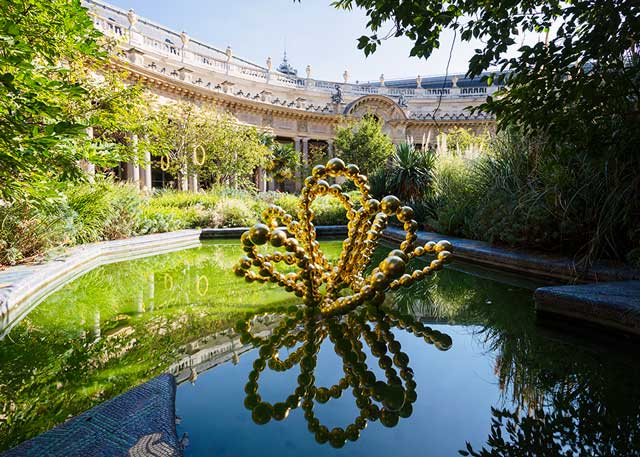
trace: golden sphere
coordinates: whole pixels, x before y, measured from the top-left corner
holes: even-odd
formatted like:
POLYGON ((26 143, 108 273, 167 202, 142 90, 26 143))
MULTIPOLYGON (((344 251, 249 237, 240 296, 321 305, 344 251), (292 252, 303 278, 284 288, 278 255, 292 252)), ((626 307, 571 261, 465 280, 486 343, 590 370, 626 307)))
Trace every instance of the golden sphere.
POLYGON ((366 201, 365 206, 365 207, 369 212, 374 213, 378 212, 380 206, 380 202, 376 199, 370 199, 366 201))
POLYGON ((449 241, 445 240, 440 240, 435 246, 435 250, 436 252, 447 251, 452 252, 453 250, 453 246, 449 241))
POLYGON ((400 249, 406 252, 411 251, 414 249, 413 240, 414 242, 414 237, 410 237, 411 239, 411 241, 406 240, 401 243, 400 245, 400 249))
POLYGON ((407 206, 402 206, 404 207, 399 208, 396 213, 397 219, 401 222, 408 222, 412 220, 414 213, 413 209, 411 207, 407 206))
POLYGON ((382 199, 381 204, 381 208, 384 213, 389 216, 395 214, 400 205, 400 200, 396 197, 392 195, 388 195, 382 199))
POLYGON ((316 182, 316 178, 312 176, 308 176, 304 181, 304 185, 305 187, 309 187, 315 184, 316 182))
POLYGON ((435 259, 437 260, 433 260, 430 264, 430 269, 433 270, 438 270, 442 269, 443 265, 442 261, 435 259))
POLYGON ((375 290, 379 291, 383 291, 387 286, 389 282, 389 278, 383 273, 381 272, 377 272, 371 275, 371 285, 375 290))
POLYGON ((330 172, 337 172, 345 170, 346 167, 344 161, 338 158, 334 158, 330 160, 329 160, 326 165, 326 170, 330 172))
POLYGON ((240 240, 241 240, 242 245, 246 247, 253 246, 253 244, 249 238, 249 231, 245 231, 241 236, 240 240))
POLYGON ((421 270, 416 270, 412 272, 412 275, 411 275, 414 280, 418 281, 424 278, 424 272, 421 270))
POLYGON ((269 228, 264 224, 255 224, 249 231, 249 240, 255 245, 262 245, 266 243, 269 235, 269 228))
POLYGON ((404 223, 404 227, 405 231, 410 232, 414 232, 418 230, 419 226, 417 222, 418 221, 412 220, 409 221, 404 223))
POLYGON ((285 231, 281 230, 276 230, 271 233, 270 238, 270 243, 275 247, 279 247, 283 246, 286 241, 287 241, 288 237, 285 231))
POLYGON ((319 177, 323 176, 326 172, 325 166, 323 165, 317 165, 313 167, 312 171, 312 175, 315 177, 319 177))
POLYGON ((444 250, 446 251, 440 251, 438 254, 437 259, 443 262, 444 263, 448 263, 452 261, 453 260, 452 253, 449 251, 444 250))
POLYGON ((243 256, 240 260, 239 265, 243 270, 247 270, 247 269, 251 268, 252 264, 252 259, 247 256, 243 256))
POLYGON ((319 193, 325 193, 328 191, 329 187, 329 183, 327 181, 320 179, 322 180, 318 180, 316 185, 319 193))
POLYGON ((346 168, 346 169, 349 174, 349 175, 354 176, 358 175, 360 172, 359 168, 357 165, 353 164, 348 164, 346 168))
POLYGON ((419 257, 423 255, 424 255, 425 251, 424 247, 420 246, 419 246, 415 248, 414 253, 415 256, 419 257))
POLYGON ((409 258, 405 252, 399 249, 394 249, 388 253, 388 256, 395 256, 399 257, 405 261, 403 262, 408 262, 409 260, 409 258))
POLYGON ((392 278, 396 278, 402 275, 406 268, 406 263, 401 257, 397 256, 389 256, 381 262, 379 266, 381 271, 386 275, 392 278))
POLYGON ((298 249, 299 245, 298 240, 294 238, 288 238, 285 244, 287 252, 294 252, 298 249))
POLYGON ((342 190, 341 186, 338 184, 334 184, 330 186, 330 190, 331 194, 337 196, 340 194, 341 194, 342 190))
POLYGON ((424 246, 425 252, 429 253, 434 252, 436 244, 434 241, 430 241, 426 243, 425 244, 424 246))

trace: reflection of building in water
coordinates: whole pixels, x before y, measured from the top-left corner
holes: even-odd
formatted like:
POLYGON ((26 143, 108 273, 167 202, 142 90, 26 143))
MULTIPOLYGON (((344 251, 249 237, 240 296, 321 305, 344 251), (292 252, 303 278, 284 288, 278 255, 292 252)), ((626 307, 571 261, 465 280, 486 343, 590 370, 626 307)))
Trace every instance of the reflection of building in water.
MULTIPOLYGON (((170 366, 166 371, 174 375, 178 384, 188 381, 195 384, 198 375, 224 363, 231 361, 236 365, 239 361, 239 356, 253 348, 252 344, 244 344, 240 341, 240 337, 233 329, 228 329, 192 341, 179 348, 185 353, 185 357, 170 366)), ((280 320, 274 316, 261 316, 253 321, 254 335, 263 338, 269 337, 280 320)))

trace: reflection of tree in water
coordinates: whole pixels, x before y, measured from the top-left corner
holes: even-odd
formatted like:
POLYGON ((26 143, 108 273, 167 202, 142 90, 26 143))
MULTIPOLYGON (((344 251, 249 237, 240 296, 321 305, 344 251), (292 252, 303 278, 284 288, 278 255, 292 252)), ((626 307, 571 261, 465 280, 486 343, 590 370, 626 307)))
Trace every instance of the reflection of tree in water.
POLYGON ((241 341, 252 344, 259 349, 259 357, 254 363, 245 388, 246 396, 244 404, 252 413, 252 419, 258 424, 265 424, 271 420, 284 420, 292 409, 302 408, 310 431, 319 443, 327 443, 339 449, 348 441, 356 441, 369 421, 378 421, 386 427, 394 427, 403 418, 408 418, 412 413, 416 395, 416 383, 413 378, 413 371, 409 366, 409 359, 390 329, 400 327, 442 350, 448 350, 452 344, 451 338, 447 335, 427 327, 408 316, 390 310, 384 311, 370 304, 366 309, 355 310, 340 318, 318 319, 311 309, 290 308, 280 326, 276 328, 270 338, 264 339, 251 334, 253 317, 238 322, 235 329, 241 333, 241 341), (258 381, 266 366, 275 371, 286 371, 297 365, 301 366, 297 388, 284 400, 274 404, 265 401, 260 397, 258 381), (319 421, 314 412, 317 403, 323 404, 340 397, 347 388, 351 388, 360 414, 350 425, 330 429, 319 421), (323 341, 328 338, 333 343, 336 354, 341 358, 344 376, 335 384, 329 387, 320 387, 315 385, 315 374, 318 352, 323 341), (367 364, 363 339, 387 379, 381 381, 367 364), (278 357, 281 348, 292 348, 299 345, 284 361, 278 357))
POLYGON ((493 288, 490 281, 449 270, 429 282, 417 284, 406 290, 399 290, 390 297, 392 306, 403 311, 411 311, 427 320, 444 321, 471 326, 487 351, 496 355, 494 369, 503 397, 503 406, 492 411, 492 428, 485 447, 480 451, 471 447, 466 451, 475 456, 631 456, 640 455, 640 367, 635 352, 627 348, 613 348, 578 340, 569 342, 566 338, 536 325, 530 294, 504 288, 493 288))

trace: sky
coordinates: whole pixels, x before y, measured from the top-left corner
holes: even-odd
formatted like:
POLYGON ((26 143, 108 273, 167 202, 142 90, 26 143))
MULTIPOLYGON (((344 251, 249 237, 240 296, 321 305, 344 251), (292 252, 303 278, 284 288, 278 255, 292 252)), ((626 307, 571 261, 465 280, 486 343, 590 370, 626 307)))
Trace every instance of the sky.
MULTIPOLYGON (((286 47, 289 63, 297 69, 300 76, 305 76, 305 69, 308 64, 312 67, 312 78, 341 81, 345 69, 350 73, 350 82, 377 81, 382 73, 387 81, 396 78, 445 74, 453 37, 452 33, 446 33, 441 40, 441 47, 428 60, 409 57, 411 42, 405 38, 392 38, 384 42, 375 54, 366 58, 361 50, 357 49, 357 38, 366 33, 366 16, 362 10, 345 11, 337 10, 330 5, 330 0, 304 0, 300 3, 287 0, 105 0, 125 10, 132 8, 139 16, 147 18, 177 31, 184 31, 192 37, 222 49, 231 46, 236 56, 264 65, 270 55, 275 68, 281 62, 286 40, 286 47)), ((469 58, 473 55, 476 45, 455 41, 448 74, 466 72, 469 58)))

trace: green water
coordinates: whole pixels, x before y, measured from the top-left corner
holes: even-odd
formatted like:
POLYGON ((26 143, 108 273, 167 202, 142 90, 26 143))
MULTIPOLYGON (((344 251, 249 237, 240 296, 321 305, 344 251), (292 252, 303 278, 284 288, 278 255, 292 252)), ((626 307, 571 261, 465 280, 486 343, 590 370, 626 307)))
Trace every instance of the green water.
MULTIPOLYGON (((383 377, 378 356, 368 348, 374 333, 395 341, 408 357, 415 393, 410 412, 393 424, 371 418, 356 439, 339 448, 320 442, 304 408, 292 408, 286 419, 259 426, 244 405, 248 380, 261 353, 240 341, 231 326, 245 313, 276 305, 290 307, 299 301, 273 284, 248 284, 231 273, 231 267, 242 252, 235 242, 215 242, 198 248, 99 267, 52 294, 16 325, 0 343, 0 450, 9 448, 164 371, 172 372, 179 382, 176 410, 181 419, 178 430, 190 438, 184 454, 197 456, 286 455, 455 455, 470 442, 475 451, 485 446, 489 455, 556 455, 574 449, 574 455, 640 455, 640 358, 635 347, 602 342, 597 335, 574 335, 570 328, 536 324, 531 291, 516 281, 483 277, 448 269, 431 279, 389 296, 386 304, 443 337, 423 337, 392 322, 385 332, 378 319, 364 315, 337 325, 316 349, 313 375, 317 385, 332 386, 342 378, 356 380, 355 365, 340 360, 335 353, 340 334, 348 335, 354 348, 361 348, 371 371, 383 377), (521 435, 511 435, 508 429, 496 425, 511 423, 521 435), (451 347, 431 344, 439 338, 452 342, 451 347)), ((346 383, 337 398, 316 402, 315 417, 329 429, 348 426, 362 411, 361 391, 346 383)), ((300 369, 295 364, 290 370, 276 372, 267 367, 260 375, 260 392, 268 402, 282 402, 296 391, 300 369)), ((285 318, 273 316, 257 325, 269 335, 285 318)), ((330 257, 339 254, 340 242, 323 242, 323 249, 330 257)), ((296 346, 278 348, 282 357, 308 343, 301 339, 296 346)))

